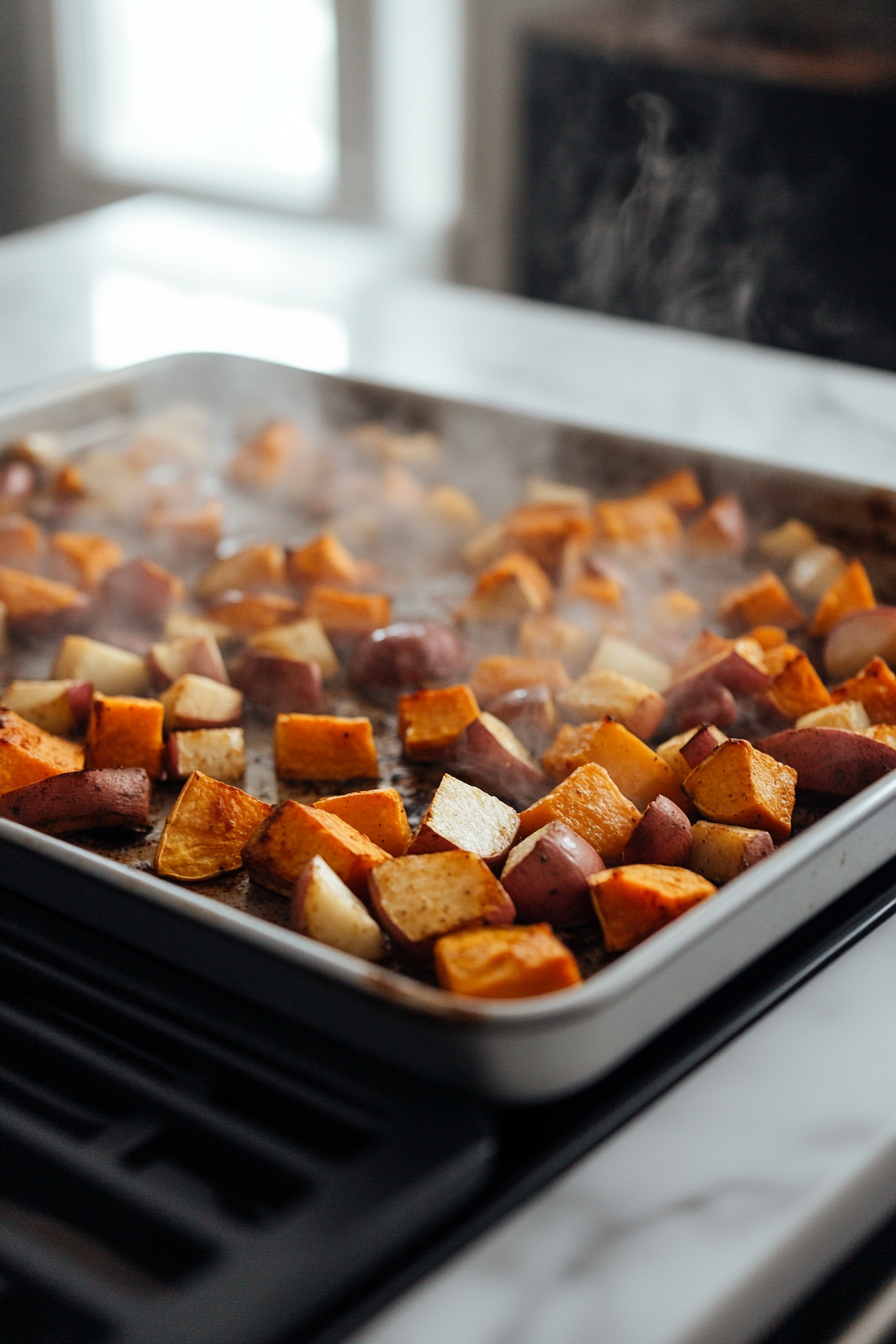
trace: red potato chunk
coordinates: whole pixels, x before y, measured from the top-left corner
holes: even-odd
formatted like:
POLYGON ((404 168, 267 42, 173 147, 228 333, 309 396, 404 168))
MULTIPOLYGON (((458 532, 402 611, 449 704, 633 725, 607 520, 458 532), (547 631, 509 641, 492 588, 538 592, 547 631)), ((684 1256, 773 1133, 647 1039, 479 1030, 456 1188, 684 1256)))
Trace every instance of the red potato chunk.
POLYGON ((374 631, 360 640, 354 651, 351 673, 353 682, 361 686, 407 689, 416 689, 459 677, 467 666, 469 656, 464 642, 454 630, 449 627, 433 623, 397 623, 374 631))
POLYGON ((666 714, 666 700, 649 686, 624 675, 608 669, 597 669, 587 673, 555 698, 558 708, 564 717, 576 723, 585 723, 608 716, 617 720, 638 737, 646 741, 657 732, 666 714))
POLYGON ((137 558, 108 572, 102 582, 101 591, 104 604, 110 610, 122 615, 162 623, 173 605, 184 598, 184 585, 178 577, 153 562, 143 558, 137 558))
POLYGON ((147 660, 147 670, 155 686, 163 690, 184 674, 190 673, 225 683, 228 679, 217 641, 207 633, 193 637, 178 638, 152 644, 147 660))
POLYGON ((504 925, 512 923, 515 913, 513 904, 503 887, 482 859, 470 852, 453 850, 449 852, 417 854, 381 863, 371 870, 369 879, 370 891, 375 912, 382 925, 405 954, 416 960, 428 960, 438 938, 450 933, 487 924, 504 925))
POLYGON ((139 654, 79 635, 69 635, 61 642, 53 667, 53 678, 63 680, 73 680, 91 683, 96 691, 105 695, 137 695, 143 688, 147 679, 146 660, 139 654))
POLYGON ((486 711, 506 724, 529 751, 539 755, 546 749, 556 730, 556 714, 552 693, 546 684, 512 690, 487 704, 486 711))
POLYGON ((769 832, 699 820, 693 828, 693 839, 688 866, 719 887, 775 851, 769 832))
POLYGON ((274 654, 282 658, 291 658, 301 662, 315 662, 320 666, 323 680, 327 681, 338 675, 340 669, 337 657, 320 621, 313 617, 261 631, 251 636, 247 642, 250 648, 274 654))
POLYGON ((495 797, 446 773, 442 779, 409 849, 411 855, 453 850, 463 850, 477 855, 493 866, 501 863, 509 852, 519 829, 518 812, 495 797))
POLYGON ((290 920, 293 928, 319 942, 372 962, 381 961, 387 948, 382 932, 362 902, 320 856, 314 856, 302 871, 291 900, 290 920))
POLYGON ((148 774, 143 769, 100 769, 59 775, 19 788, 0 796, 0 816, 46 833, 56 835, 87 829, 121 828, 140 829, 150 824, 151 784, 148 774))
POLYGON ((536 923, 543 920, 560 927, 592 923, 594 916, 587 880, 592 874, 603 870, 604 863, 597 851, 568 826, 561 822, 552 822, 525 838, 510 851, 501 874, 501 882, 514 904, 520 923, 536 923))
POLYGON ((255 649, 245 649, 229 664, 232 681, 254 705, 274 713, 317 713, 321 707, 322 678, 319 663, 303 662, 255 649))
POLYGON ((36 726, 56 735, 66 735, 84 724, 89 716, 93 697, 93 685, 88 682, 62 679, 46 681, 13 681, 2 695, 2 704, 36 726))
POLYGON ((243 696, 239 690, 206 677, 186 674, 177 679, 160 697, 165 713, 165 728, 168 732, 184 729, 220 728, 237 725, 242 717, 243 696))
POLYGON ((800 788, 850 797, 896 768, 896 750, 885 743, 854 732, 833 728, 805 728, 787 730, 766 738, 757 744, 759 750, 795 770, 800 788))
POLYGON ((623 851, 623 862, 627 864, 646 864, 679 867, 686 865, 691 851, 692 837, 691 823, 680 807, 662 795, 651 801, 623 851))
POLYGON ((450 751, 449 763, 455 774, 516 808, 524 808, 548 791, 551 785, 509 727, 487 712, 482 712, 456 739, 450 751))

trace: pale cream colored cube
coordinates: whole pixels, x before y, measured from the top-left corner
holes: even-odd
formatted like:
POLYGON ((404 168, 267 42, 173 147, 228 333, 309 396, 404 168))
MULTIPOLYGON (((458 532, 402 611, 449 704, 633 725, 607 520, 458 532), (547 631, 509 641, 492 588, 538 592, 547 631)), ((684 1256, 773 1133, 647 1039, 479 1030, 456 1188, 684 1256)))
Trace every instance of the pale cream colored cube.
POLYGON ((139 694, 148 678, 145 659, 135 653, 79 635, 67 635, 63 641, 57 654, 52 673, 53 679, 92 682, 95 691, 110 696, 139 694))
POLYGON ((669 664, 649 654, 627 641, 609 635, 602 638, 589 666, 589 671, 609 669, 641 683, 662 694, 672 682, 672 670, 669 664))
POLYGON ((338 659, 319 619, 309 618, 260 632, 250 638, 248 642, 250 647, 295 661, 314 662, 319 664, 324 681, 334 677, 340 672, 338 659))
POLYGON ((363 904, 319 855, 312 858, 304 869, 298 881, 292 907, 292 923, 299 932, 329 946, 372 962, 381 960, 385 952, 385 942, 382 932, 363 904))
POLYGON ((616 719, 637 736, 647 741, 656 732, 665 717, 666 705, 664 698, 646 684, 609 669, 600 668, 586 673, 557 697, 557 705, 564 717, 574 722, 590 722, 607 715, 616 719))
POLYGON ((168 774, 176 778, 187 778, 195 769, 220 782, 233 783, 244 776, 246 761, 243 729, 239 727, 178 731, 171 733, 167 744, 168 774))
POLYGON ((860 702, 847 700, 829 705, 801 716, 796 722, 795 727, 800 729, 814 727, 838 728, 849 731, 862 732, 870 727, 870 719, 864 705, 860 702))

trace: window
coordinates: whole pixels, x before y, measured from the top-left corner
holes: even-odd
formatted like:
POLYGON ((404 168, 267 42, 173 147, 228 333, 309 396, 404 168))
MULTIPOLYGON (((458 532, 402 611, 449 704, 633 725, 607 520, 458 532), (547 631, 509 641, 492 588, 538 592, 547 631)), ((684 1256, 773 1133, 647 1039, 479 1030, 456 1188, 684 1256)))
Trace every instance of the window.
POLYGON ((178 187, 310 210, 329 208, 337 193, 340 167, 337 85, 337 44, 334 0, 56 0, 63 138, 67 148, 97 175, 152 185, 178 187))

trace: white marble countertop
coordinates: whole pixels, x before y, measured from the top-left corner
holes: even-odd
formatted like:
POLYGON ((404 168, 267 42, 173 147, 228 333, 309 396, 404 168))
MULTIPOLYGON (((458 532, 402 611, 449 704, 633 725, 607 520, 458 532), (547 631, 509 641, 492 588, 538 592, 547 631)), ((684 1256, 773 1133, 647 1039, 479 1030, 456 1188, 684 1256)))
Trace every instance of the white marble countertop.
MULTIPOLYGON (((425 254, 410 241, 349 227, 335 229, 147 196, 0 242, 0 393, 184 349, 223 349, 546 415, 573 422, 793 464, 896 486, 896 376, 439 284, 426 274, 425 254)), ((737 1344, 751 1339, 896 1203, 896 922, 881 927, 527 1205, 355 1336, 354 1344, 737 1344)))

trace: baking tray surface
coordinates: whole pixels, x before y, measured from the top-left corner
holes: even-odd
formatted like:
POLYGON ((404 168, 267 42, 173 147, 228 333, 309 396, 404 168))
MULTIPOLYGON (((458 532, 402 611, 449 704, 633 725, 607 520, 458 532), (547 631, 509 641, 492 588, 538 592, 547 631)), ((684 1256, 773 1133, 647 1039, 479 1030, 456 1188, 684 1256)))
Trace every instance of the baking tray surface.
MULTIPOLYGON (((85 833, 70 843, 0 820, 0 843, 11 888, 150 950, 277 1010, 432 1078, 512 1101, 558 1096, 594 1079, 896 853, 896 774, 837 807, 704 903, 619 959, 609 960, 595 934, 585 934, 576 950, 588 977, 581 987, 539 998, 503 1002, 460 998, 398 971, 398 963, 373 966, 289 931, 287 902, 237 874, 190 889, 153 876, 150 863, 161 823, 180 786, 158 788, 152 834, 129 844, 85 833)), ((825 537, 850 528, 850 547, 861 552, 885 601, 896 575, 886 518, 896 513, 888 493, 804 473, 661 445, 223 355, 176 356, 67 387, 41 390, 0 406, 0 435, 6 442, 24 431, 51 430, 76 447, 104 434, 111 442, 137 420, 188 400, 207 409, 219 452, 255 422, 289 415, 317 434, 323 426, 378 421, 406 429, 432 431, 457 458, 461 478, 495 513, 512 501, 513 484, 534 473, 616 494, 686 465, 696 469, 708 493, 742 490, 761 526, 774 525, 798 509, 825 537)), ((330 694, 327 713, 368 713, 374 722, 383 783, 399 788, 414 826, 443 771, 412 769, 401 759, 391 711, 338 688, 330 694)), ((248 721, 246 789, 267 801, 306 800, 356 786, 288 786, 274 776, 269 748, 270 722, 248 721)), ((264 537, 291 541, 289 500, 258 510, 249 503, 237 514, 231 539, 235 545, 264 537)), ((410 595, 397 593, 396 617, 412 612, 410 595)), ((431 596, 435 603, 455 600, 450 587, 431 596)))

